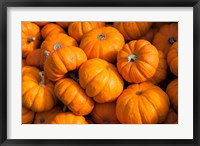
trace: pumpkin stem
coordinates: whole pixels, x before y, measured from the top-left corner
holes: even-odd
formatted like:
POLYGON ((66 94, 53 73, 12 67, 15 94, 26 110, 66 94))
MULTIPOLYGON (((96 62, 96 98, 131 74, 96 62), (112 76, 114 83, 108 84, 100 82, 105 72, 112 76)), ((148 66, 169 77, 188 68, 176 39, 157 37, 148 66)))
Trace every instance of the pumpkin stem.
POLYGON ((177 41, 175 39, 174 37, 170 37, 168 40, 169 43, 172 44, 177 41))
POLYGON ((68 74, 70 78, 71 78, 78 83, 79 83, 79 78, 77 78, 77 77, 73 72, 69 71, 68 74))
POLYGON ((56 42, 53 46, 53 50, 55 50, 55 51, 60 48, 62 48, 62 44, 58 42, 56 42))
POLYGON ((134 53, 135 54, 130 54, 127 58, 128 62, 132 62, 130 61, 135 62, 137 60, 138 56, 134 53))
POLYGON ((66 112, 68 108, 67 107, 65 104, 63 107, 63 112, 66 112))
POLYGON ((36 38, 34 37, 29 36, 27 39, 27 42, 30 43, 36 40, 36 38))
POLYGON ((50 54, 50 52, 46 50, 43 52, 44 58, 44 60, 43 65, 45 63, 46 59, 50 54))
POLYGON ((141 95, 143 93, 141 91, 137 91, 136 94, 137 95, 141 95))
POLYGON ((105 40, 106 38, 106 34, 100 34, 96 37, 100 40, 105 40))
POLYGON ((40 86, 43 87, 45 86, 45 79, 44 72, 42 71, 40 72, 39 73, 39 74, 41 78, 40 82, 39 83, 40 86))

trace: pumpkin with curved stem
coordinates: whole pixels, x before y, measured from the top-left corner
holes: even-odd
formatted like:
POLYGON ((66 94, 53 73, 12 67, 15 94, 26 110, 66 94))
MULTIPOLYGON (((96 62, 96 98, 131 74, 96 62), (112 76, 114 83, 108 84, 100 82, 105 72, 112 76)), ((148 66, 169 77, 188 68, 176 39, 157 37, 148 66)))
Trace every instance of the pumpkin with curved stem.
POLYGON ((45 25, 41 30, 41 34, 44 39, 46 39, 46 37, 52 34, 65 33, 65 30, 63 28, 56 24, 52 23, 49 23, 45 25))
POLYGON ((114 22, 114 27, 117 28, 124 37, 125 39, 130 41, 131 40, 138 39, 147 32, 148 32, 148 31, 150 28, 152 24, 151 22, 114 22))
POLYGON ((54 50, 46 59, 44 66, 44 71, 47 78, 53 81, 57 81, 64 77, 67 72, 70 71, 77 69, 81 66, 81 64, 85 62, 87 59, 87 57, 83 50, 77 47, 71 46, 70 47, 60 48, 54 50))
POLYGON ((178 41, 178 24, 176 23, 170 23, 172 24, 167 24, 162 26, 156 34, 153 40, 152 44, 159 50, 163 51, 167 57, 168 52, 170 48, 173 44, 174 43, 177 41, 178 41))
POLYGON ((61 27, 65 29, 69 27, 67 26, 71 25, 69 24, 73 22, 56 22, 57 24, 61 26, 61 27))
POLYGON ((53 124, 88 124, 88 123, 84 117, 82 116, 78 116, 74 114, 71 112, 61 112, 57 114, 56 114, 53 119, 52 119, 50 123, 53 124))
POLYGON ((152 78, 151 78, 147 80, 156 85, 162 81, 165 80, 165 79, 167 75, 167 64, 166 57, 164 53, 162 51, 158 50, 159 56, 159 61, 158 68, 157 66, 156 72, 152 78))
POLYGON ((41 27, 43 27, 45 25, 49 23, 50 22, 33 22, 36 24, 41 27))
POLYGON ((57 101, 57 99, 54 93, 54 84, 48 80, 46 80, 44 75, 43 72, 38 69, 34 67, 30 67, 26 69, 26 67, 24 67, 22 73, 22 102, 23 106, 35 112, 40 112, 47 111, 54 107, 56 105, 57 101))
POLYGON ((79 70, 79 82, 82 88, 85 89, 86 94, 90 97, 92 97, 95 101, 100 103, 111 102, 115 100, 120 95, 123 90, 124 83, 116 68, 113 64, 107 62, 107 61, 97 58, 93 59, 91 59, 82 64, 79 70))
POLYGON ((125 45, 119 52, 117 58, 117 67, 119 72, 125 80, 131 83, 138 83, 143 82, 151 78, 156 72, 159 62, 159 55, 157 49, 149 42, 145 40, 134 40, 125 45))
POLYGON ((74 22, 70 24, 68 30, 69 36, 73 37, 74 38, 79 42, 80 42, 84 34, 96 28, 100 28, 106 25, 105 24, 104 22, 74 22))
POLYGON ((171 108, 170 108, 167 116, 164 122, 162 123, 165 124, 178 124, 178 116, 176 112, 171 108))
POLYGON ((38 27, 35 23, 27 22, 22 22, 22 57, 25 58, 26 58, 28 54, 39 47, 40 43, 41 36, 40 35, 40 30, 39 25, 38 27))
POLYGON ((41 49, 45 50, 50 52, 50 53, 55 51, 59 49, 60 48, 71 46, 78 46, 78 45, 75 39, 74 39, 66 34, 62 33, 58 33, 56 34, 50 35, 45 39, 41 45, 41 49))
POLYGON ((142 82, 144 83, 136 84, 129 85, 128 88, 124 90, 117 100, 116 109, 116 114, 119 121, 124 124, 151 124, 162 123, 165 119, 168 113, 170 104, 169 99, 167 95, 162 89, 157 86, 156 86, 149 82, 142 82))
POLYGON ((121 50, 124 44, 124 39, 123 37, 118 30, 113 27, 101 27, 103 28, 94 29, 84 35, 82 39, 80 44, 80 48, 83 49, 89 59, 95 58, 99 58, 107 61, 113 63, 116 59, 117 54, 119 50, 121 50))
POLYGON ((178 79, 175 79, 169 83, 166 89, 166 92, 168 95, 171 103, 176 112, 178 112, 178 79))
POLYGON ((78 86, 80 85, 71 79, 66 78, 59 80, 56 84, 54 90, 55 93, 59 100, 60 99, 74 114, 79 115, 88 115, 92 110, 94 106, 94 102, 91 98, 86 95, 84 91, 80 86, 78 86))
POLYGON ((26 59, 27 66, 28 65, 38 67, 42 69, 43 69, 44 63, 46 58, 49 54, 48 52, 43 50, 44 49, 37 49, 35 50, 30 53, 29 54, 26 59))
POLYGON ((178 42, 175 42, 171 47, 169 50, 167 57, 167 62, 171 71, 174 75, 178 76, 178 42))
POLYGON ((91 116, 94 122, 98 124, 119 124, 119 121, 118 120, 115 112, 116 108, 116 102, 108 102, 106 103, 96 103, 94 108, 91 114, 91 116))
POLYGON ((35 117, 34 124, 50 124, 50 121, 53 119, 55 115, 61 112, 62 112, 63 109, 62 108, 60 105, 58 105, 56 106, 50 110, 49 111, 41 112, 36 113, 35 117))
POLYGON ((36 113, 28 109, 23 106, 22 107, 22 124, 31 124, 33 121, 35 114, 36 113))

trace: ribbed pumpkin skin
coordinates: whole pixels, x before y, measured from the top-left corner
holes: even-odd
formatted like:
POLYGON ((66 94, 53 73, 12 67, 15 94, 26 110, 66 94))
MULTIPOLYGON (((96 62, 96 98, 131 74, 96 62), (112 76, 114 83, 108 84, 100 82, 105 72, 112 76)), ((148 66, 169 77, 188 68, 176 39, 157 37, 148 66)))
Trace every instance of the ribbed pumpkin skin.
POLYGON ((36 113, 35 117, 34 124, 50 124, 50 122, 54 117, 56 115, 61 112, 62 112, 62 110, 61 106, 57 105, 59 106, 56 106, 50 110, 45 112, 40 112, 36 113))
POLYGON ((65 33, 64 29, 60 26, 56 24, 53 23, 49 23, 45 25, 41 30, 41 34, 44 39, 48 36, 52 34, 65 33))
POLYGON ((158 29, 156 28, 152 28, 148 30, 149 31, 144 34, 144 35, 139 38, 142 39, 143 39, 148 41, 152 43, 153 39, 155 35, 158 31, 158 29))
POLYGON ((82 64, 82 65, 79 70, 79 83, 83 89, 85 89, 86 94, 90 97, 92 97, 95 101, 100 103, 111 102, 115 100, 121 93, 123 90, 124 83, 123 80, 117 71, 116 67, 112 64, 107 62, 107 61, 97 58, 93 59, 91 59, 82 64))
POLYGON ((56 114, 56 116, 54 116, 54 117, 51 121, 50 123, 53 124, 88 124, 86 120, 83 116, 78 116, 74 114, 71 112, 63 112, 56 114))
POLYGON ((40 112, 47 111, 54 107, 56 105, 57 101, 57 99, 54 93, 54 84, 48 80, 46 80, 44 84, 42 81, 42 79, 40 75, 40 70, 34 67, 30 67, 26 69, 26 67, 24 67, 22 73, 22 102, 23 106, 35 112, 40 112))
POLYGON ((166 92, 168 95, 171 103, 176 112, 178 112, 178 79, 174 79, 173 81, 169 83, 167 87, 166 92))
POLYGON ((46 59, 44 66, 44 71, 47 78, 53 81, 57 81, 64 77, 65 74, 69 71, 71 71, 79 68, 83 62, 84 63, 87 59, 87 57, 83 50, 77 47, 72 46, 70 47, 60 48, 51 53, 46 59))
POLYGON ((67 26, 69 26, 71 22, 56 22, 57 24, 61 26, 61 27, 65 29, 69 27, 67 26))
POLYGON ((162 26, 157 33, 154 38, 152 44, 159 50, 163 51, 163 52, 167 57, 168 52, 174 41, 178 41, 178 24, 176 23, 170 23, 172 24, 167 24, 162 26), (170 38, 172 39, 170 42, 170 38))
POLYGON ((22 124, 31 124, 33 121, 35 114, 36 113, 22 106, 22 124))
POLYGON ((26 59, 26 61, 27 65, 32 66, 38 67, 42 69, 43 69, 44 63, 46 57, 44 53, 44 50, 40 49, 36 49, 30 53, 29 54, 26 59))
POLYGON ((147 82, 144 82, 140 84, 133 84, 129 86, 128 87, 128 88, 124 90, 117 100, 116 109, 116 114, 119 121, 124 124, 151 124, 162 123, 165 119, 169 110, 169 105, 170 105, 168 96, 167 95, 162 89, 157 86, 156 86, 151 83, 147 82))
POLYGON ((116 59, 118 51, 121 50, 125 42, 123 37, 121 33, 116 29, 113 27, 101 27, 103 28, 95 29, 94 29, 84 35, 82 39, 80 44, 80 48, 83 49, 89 59, 95 58, 99 58, 107 61, 112 63, 117 60, 116 59))
POLYGON ((89 97, 85 94, 84 90, 80 87, 78 83, 77 83, 71 79, 69 79, 65 78, 58 81, 55 86, 54 91, 56 95, 72 112, 77 115, 86 115, 90 113, 94 107, 94 101, 89 97))
POLYGON ((125 39, 130 41, 131 40, 138 39, 147 32, 150 28, 152 24, 151 22, 114 22, 114 27, 117 28, 124 37, 125 39))
POLYGON ((78 45, 75 39, 74 39, 66 34, 62 33, 58 33, 56 34, 50 35, 45 39, 41 45, 41 49, 45 50, 51 52, 49 53, 56 51, 57 49, 71 46, 78 46, 78 45))
POLYGON ((148 80, 150 82, 156 85, 165 79, 167 75, 167 64, 166 57, 164 53, 162 51, 158 50, 159 56, 159 62, 158 66, 156 70, 156 72, 153 77, 148 80))
POLYGON ((26 58, 28 54, 39 47, 40 43, 41 36, 40 35, 40 30, 39 25, 38 27, 35 23, 27 22, 22 22, 22 57, 25 58, 26 58))
POLYGON ((41 27, 49 23, 50 22, 33 22, 36 24, 41 27))
POLYGON ((68 30, 68 34, 79 42, 81 41, 83 35, 88 32, 96 28, 100 28, 106 25, 105 24, 104 22, 74 22, 70 24, 68 30))
POLYGON ((116 108, 116 102, 108 102, 106 103, 96 103, 94 108, 91 114, 91 116, 94 122, 98 124, 119 124, 119 121, 118 120, 115 112, 116 108))
POLYGON ((125 80, 131 83, 138 83, 143 82, 147 80, 152 77, 155 73, 159 63, 159 55, 157 50, 150 42, 143 40, 134 40, 124 45, 124 46, 119 52, 117 56, 117 67, 119 72, 125 80))
POLYGON ((175 42, 171 47, 169 50, 167 57, 167 62, 171 71, 174 75, 178 76, 178 42, 175 42))
POLYGON ((164 124, 178 124, 178 116, 176 112, 171 108, 170 107, 167 117, 163 123, 164 124))

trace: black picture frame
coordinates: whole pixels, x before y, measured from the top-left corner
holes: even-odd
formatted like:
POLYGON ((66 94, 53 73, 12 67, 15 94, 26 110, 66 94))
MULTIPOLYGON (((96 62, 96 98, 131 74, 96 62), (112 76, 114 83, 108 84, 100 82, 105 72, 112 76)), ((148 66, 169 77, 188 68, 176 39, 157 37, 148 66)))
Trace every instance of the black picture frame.
POLYGON ((0 142, 2 146, 17 146, 26 145, 30 146, 37 145, 53 145, 58 145, 62 146, 67 145, 104 145, 132 145, 130 146, 139 145, 149 145, 147 146, 163 145, 190 146, 194 145, 196 146, 200 144, 199 140, 199 126, 200 122, 199 117, 199 107, 200 103, 199 96, 199 74, 200 66, 199 68, 200 58, 200 51, 197 49, 200 49, 200 4, 199 0, 150 0, 152 1, 144 0, 83 0, 85 1, 77 0, 33 0, 35 1, 27 0, 1 0, 0 3, 0 38, 0 142), (193 26, 194 38, 194 48, 193 59, 194 63, 193 70, 194 74, 193 82, 194 80, 193 89, 193 95, 194 99, 193 106, 194 104, 193 111, 194 123, 193 132, 194 138, 190 140, 184 139, 185 140, 173 139, 159 139, 155 139, 129 140, 131 139, 120 140, 108 139, 110 140, 103 139, 97 140, 99 139, 91 140, 92 139, 82 140, 78 139, 74 140, 57 140, 53 139, 49 140, 40 140, 36 139, 34 140, 12 139, 7 139, 7 72, 7 10, 8 7, 62 7, 65 6, 72 6, 81 7, 85 6, 90 7, 144 7, 181 7, 193 7, 193 18, 194 22, 193 26))

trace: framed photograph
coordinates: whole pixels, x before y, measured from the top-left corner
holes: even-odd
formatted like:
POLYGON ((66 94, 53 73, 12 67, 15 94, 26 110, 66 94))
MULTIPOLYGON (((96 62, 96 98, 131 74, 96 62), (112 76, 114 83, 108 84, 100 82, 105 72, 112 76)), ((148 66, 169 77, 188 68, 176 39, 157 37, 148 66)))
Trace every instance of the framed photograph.
POLYGON ((112 144, 117 145, 199 145, 199 98, 199 69, 198 64, 199 46, 200 4, 199 0, 173 0, 167 1, 123 0, 97 0, 93 1, 67 0, 5 0, 0 2, 1 22, 0 56, 1 80, 0 90, 1 96, 0 120, 1 145, 105 145, 112 144))

